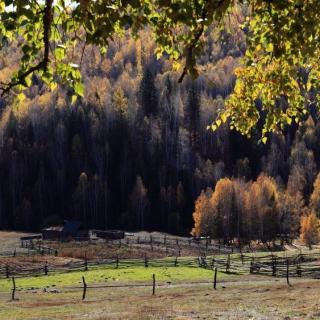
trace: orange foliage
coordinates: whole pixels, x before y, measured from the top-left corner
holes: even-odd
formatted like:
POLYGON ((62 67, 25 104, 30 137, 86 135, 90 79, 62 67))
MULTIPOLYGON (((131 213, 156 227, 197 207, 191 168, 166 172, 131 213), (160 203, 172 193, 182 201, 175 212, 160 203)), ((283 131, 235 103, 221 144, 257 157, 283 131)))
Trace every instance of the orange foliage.
POLYGON ((202 191, 195 204, 195 210, 193 214, 194 223, 194 227, 191 232, 192 235, 198 237, 203 234, 207 233, 209 227, 208 222, 209 212, 211 211, 210 204, 210 197, 212 193, 212 191, 209 187, 205 193, 202 189, 202 191))
POLYGON ((319 173, 314 183, 314 189, 312 195, 311 193, 310 204, 311 207, 315 212, 318 218, 320 215, 320 175, 319 173))
POLYGON ((311 212, 309 215, 301 217, 301 224, 300 237, 303 242, 311 248, 311 245, 315 244, 320 241, 319 224, 319 220, 316 216, 314 212, 311 212))

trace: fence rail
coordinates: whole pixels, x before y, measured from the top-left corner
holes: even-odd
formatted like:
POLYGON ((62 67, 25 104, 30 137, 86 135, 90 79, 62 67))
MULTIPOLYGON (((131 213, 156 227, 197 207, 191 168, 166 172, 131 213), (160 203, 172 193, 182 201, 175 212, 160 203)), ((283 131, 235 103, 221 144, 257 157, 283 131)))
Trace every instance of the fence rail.
POLYGON ((320 253, 316 253, 304 254, 301 253, 287 257, 275 255, 270 255, 255 257, 241 254, 239 255, 228 255, 225 257, 203 257, 199 258, 201 267, 212 269, 216 267, 220 270, 230 273, 247 273, 281 277, 303 277, 320 278, 320 253))
POLYGON ((320 253, 312 253, 308 254, 298 254, 287 257, 272 254, 263 256, 255 257, 251 255, 239 254, 230 254, 223 256, 218 255, 214 256, 186 257, 171 257, 156 259, 147 257, 136 259, 120 259, 117 257, 113 259, 107 259, 85 260, 73 261, 63 265, 58 265, 53 262, 49 262, 42 265, 38 263, 33 266, 26 266, 21 263, 4 264, 0 264, 0 278, 19 277, 23 277, 41 275, 46 275, 50 273, 64 273, 76 271, 84 271, 105 268, 109 268, 152 267, 200 267, 214 270, 216 267, 220 271, 228 273, 247 274, 258 274, 272 276, 283 277, 287 276, 294 277, 305 277, 320 278, 320 253))
POLYGON ((147 267, 176 267, 180 266, 191 267, 200 267, 199 260, 200 259, 191 257, 183 258, 178 257, 161 259, 151 259, 147 257, 141 259, 121 259, 117 258, 113 259, 84 260, 71 262, 63 265, 57 265, 53 263, 46 263, 42 265, 29 266, 25 266, 21 264, 0 264, 0 278, 19 277, 23 277, 41 275, 52 273, 64 273, 76 271, 84 271, 105 268, 111 267, 112 268, 147 267))

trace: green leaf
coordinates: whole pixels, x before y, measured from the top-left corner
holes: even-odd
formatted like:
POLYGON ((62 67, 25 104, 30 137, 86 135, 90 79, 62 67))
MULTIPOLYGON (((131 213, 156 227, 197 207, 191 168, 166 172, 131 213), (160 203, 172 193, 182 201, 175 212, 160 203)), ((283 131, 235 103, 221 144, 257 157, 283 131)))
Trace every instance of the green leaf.
POLYGON ((80 82, 76 82, 74 87, 75 93, 79 96, 83 97, 84 95, 84 87, 83 83, 80 82))
POLYGON ((65 47, 60 45, 58 45, 54 51, 54 56, 55 54, 56 59, 61 60, 65 57, 65 47))

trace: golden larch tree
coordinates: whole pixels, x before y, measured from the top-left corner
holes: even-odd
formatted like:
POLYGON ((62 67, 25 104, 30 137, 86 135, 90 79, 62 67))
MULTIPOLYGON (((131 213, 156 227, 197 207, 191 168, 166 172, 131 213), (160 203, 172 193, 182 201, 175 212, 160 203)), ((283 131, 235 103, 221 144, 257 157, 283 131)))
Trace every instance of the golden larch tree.
POLYGON ((192 235, 198 237, 202 235, 206 235, 209 231, 209 219, 212 209, 211 205, 210 200, 212 194, 212 190, 211 188, 207 188, 206 193, 203 189, 201 192, 195 203, 195 210, 193 214, 194 223, 194 227, 191 232, 192 235))
POLYGON ((315 181, 313 186, 314 188, 310 198, 310 206, 317 216, 318 217, 320 217, 320 173, 319 173, 315 181))
POLYGON ((312 245, 318 243, 320 239, 319 226, 319 220, 314 212, 312 211, 309 215, 303 216, 301 218, 301 222, 300 237, 303 242, 311 249, 312 245))

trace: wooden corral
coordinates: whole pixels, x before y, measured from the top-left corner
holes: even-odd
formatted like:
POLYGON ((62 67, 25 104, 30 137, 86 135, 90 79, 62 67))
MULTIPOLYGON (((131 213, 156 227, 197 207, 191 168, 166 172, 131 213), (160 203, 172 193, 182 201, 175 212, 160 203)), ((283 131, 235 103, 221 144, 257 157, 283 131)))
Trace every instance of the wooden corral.
POLYGON ((24 246, 25 248, 29 247, 33 247, 36 241, 40 240, 42 239, 42 235, 38 234, 34 235, 27 236, 21 237, 20 236, 21 245, 22 249, 24 246))

